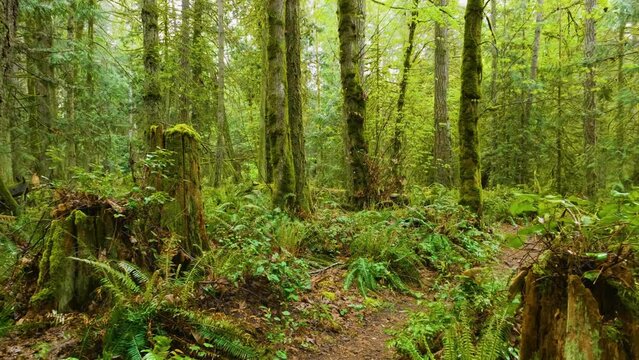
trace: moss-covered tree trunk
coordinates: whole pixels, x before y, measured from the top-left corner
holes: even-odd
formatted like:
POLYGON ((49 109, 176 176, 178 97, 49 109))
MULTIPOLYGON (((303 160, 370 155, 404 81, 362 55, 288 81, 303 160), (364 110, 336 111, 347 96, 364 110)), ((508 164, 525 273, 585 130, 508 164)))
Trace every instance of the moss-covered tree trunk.
MULTIPOLYGON (((434 115, 434 133, 435 139, 433 149, 433 177, 434 182, 450 187, 454 184, 452 159, 453 159, 450 121, 448 111, 449 60, 448 37, 448 26, 444 21, 440 22, 435 22, 435 67, 434 115)), ((447 0, 439 0, 439 6, 447 6, 447 0)))
POLYGON ((1 168, 0 180, 7 184, 13 180, 11 133, 10 110, 7 105, 9 103, 8 99, 11 95, 7 85, 10 81, 8 77, 13 66, 13 50, 16 32, 18 12, 18 0, 3 0, 0 4, 0 16, 2 26, 0 26, 0 170, 1 168))
POLYGON ((415 10, 412 11, 408 27, 409 28, 408 39, 404 55, 403 70, 399 86, 399 93, 397 103, 397 111, 394 131, 391 149, 391 188, 398 193, 402 193, 404 188, 405 180, 403 169, 403 150, 404 126, 404 112, 406 95, 408 87, 408 79, 413 61, 413 57, 414 41, 419 13, 417 9, 419 4, 419 0, 414 0, 413 3, 415 10))
POLYGON ((364 22, 365 17, 364 0, 338 0, 338 11, 340 50, 340 68, 343 98, 343 114, 345 126, 345 134, 344 138, 346 147, 347 162, 350 179, 350 193, 351 203, 357 208, 362 208, 375 201, 376 196, 373 184, 368 153, 368 146, 364 133, 366 114, 366 97, 363 87, 364 39, 364 22))
MULTIPOLYGON (((3 179, 0 177, 0 204, 7 208, 13 215, 20 215, 20 207, 12 196, 7 187, 3 179)), ((2 167, 0 170, 4 170, 2 167)))
POLYGON ((159 48, 158 9, 157 0, 142 0, 141 15, 143 30, 143 58, 145 74, 143 96, 143 120, 141 128, 148 129, 151 125, 163 123, 160 115, 161 97, 159 75, 160 59, 159 48))
POLYGON ((270 144, 270 158, 272 163, 274 188, 273 197, 273 206, 287 210, 295 210, 295 177, 290 144, 290 138, 288 120, 288 110, 286 84, 285 29, 285 7, 284 0, 268 0, 267 7, 268 27, 268 64, 266 114, 266 124, 268 128, 267 132, 270 144))
POLYGON ((310 193, 309 195, 306 173, 305 139, 303 118, 302 87, 300 23, 299 15, 300 9, 300 4, 299 0, 286 0, 286 48, 288 111, 292 154, 295 177, 295 206, 297 210, 307 214, 310 210, 310 193))
POLYGON ((479 117, 479 105, 481 97, 481 90, 480 85, 482 73, 481 46, 481 33, 483 14, 483 0, 468 0, 466 10, 462 62, 462 75, 460 110, 458 126, 460 143, 460 204, 467 206, 481 217, 482 209, 482 197, 479 148, 478 123, 479 117))

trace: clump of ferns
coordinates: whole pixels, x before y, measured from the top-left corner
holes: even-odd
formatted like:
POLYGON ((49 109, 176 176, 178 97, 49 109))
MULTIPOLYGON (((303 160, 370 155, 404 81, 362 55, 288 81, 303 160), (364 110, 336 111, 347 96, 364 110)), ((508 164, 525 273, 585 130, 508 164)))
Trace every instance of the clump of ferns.
POLYGON ((239 327, 221 315, 212 316, 185 309, 186 302, 179 300, 188 298, 188 294, 194 283, 193 279, 199 266, 193 266, 192 270, 180 276, 179 266, 172 270, 173 266, 161 267, 150 277, 134 265, 123 261, 104 261, 72 258, 90 266, 100 274, 102 286, 99 291, 104 291, 111 296, 112 306, 103 339, 103 357, 108 358, 120 356, 130 359, 142 359, 144 350, 149 348, 149 342, 157 335, 170 335, 179 332, 179 347, 186 352, 192 352, 201 358, 209 358, 223 354, 228 357, 239 359, 258 359, 262 351, 251 340, 250 336, 239 327), (174 276, 168 276, 171 271, 174 276))

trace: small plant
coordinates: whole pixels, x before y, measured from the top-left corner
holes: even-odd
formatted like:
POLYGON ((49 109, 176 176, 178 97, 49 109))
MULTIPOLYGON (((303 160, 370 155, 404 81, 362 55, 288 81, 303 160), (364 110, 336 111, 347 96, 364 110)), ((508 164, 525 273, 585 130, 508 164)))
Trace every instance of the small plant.
POLYGON ((399 277, 388 269, 387 264, 379 262, 374 262, 368 259, 361 257, 352 262, 344 282, 344 288, 349 289, 355 283, 362 294, 365 298, 369 291, 375 291, 379 289, 380 282, 385 283, 392 288, 402 291, 409 290, 399 277))

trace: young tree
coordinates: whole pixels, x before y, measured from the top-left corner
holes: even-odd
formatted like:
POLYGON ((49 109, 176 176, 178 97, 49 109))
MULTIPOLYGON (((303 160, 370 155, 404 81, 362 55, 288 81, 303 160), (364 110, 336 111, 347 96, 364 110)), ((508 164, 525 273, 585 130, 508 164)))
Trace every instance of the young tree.
POLYGON ((190 93, 192 77, 190 58, 191 48, 191 28, 190 24, 191 20, 191 5, 190 0, 182 0, 181 7, 180 52, 181 92, 179 96, 180 103, 179 106, 179 123, 191 124, 190 114, 191 116, 190 108, 191 104, 190 99, 190 93))
POLYGON ((481 217, 482 211, 482 196, 479 151, 478 123, 479 117, 479 104, 481 97, 480 85, 482 73, 481 46, 481 33, 483 14, 483 0, 468 0, 465 15, 465 23, 462 62, 460 111, 458 124, 460 143, 460 204, 467 206, 481 217))
POLYGON ((363 89, 364 43, 365 0, 338 0, 338 27, 340 46, 340 66, 343 102, 343 114, 346 130, 344 138, 346 149, 348 167, 350 171, 351 191, 350 195, 352 204, 357 208, 363 208, 374 200, 375 196, 370 171, 368 153, 368 145, 364 135, 364 128, 366 116, 366 96, 363 89))
POLYGON ((284 0, 267 0, 267 25, 268 39, 267 50, 268 66, 266 94, 266 122, 268 138, 270 142, 270 158, 272 162, 274 188, 273 199, 273 205, 282 209, 289 210, 295 209, 295 177, 289 139, 287 94, 286 89, 286 82, 285 33, 285 7, 284 0))
POLYGON ((214 187, 221 186, 224 164, 224 154, 226 146, 224 133, 226 117, 225 104, 225 36, 224 13, 224 0, 217 0, 218 30, 218 36, 217 43, 218 47, 217 90, 217 106, 216 110, 217 128, 217 141, 215 155, 214 187))
POLYGON ((306 176, 306 167, 305 144, 303 117, 302 88, 301 78, 302 76, 301 66, 300 23, 299 15, 300 9, 300 4, 299 0, 286 0, 286 68, 288 90, 288 122, 290 129, 290 134, 291 146, 295 178, 295 200, 298 210, 307 213, 310 209, 308 188, 306 176))
POLYGON ((419 0, 413 0, 414 9, 411 13, 407 45, 405 50, 402 75, 399 87, 399 94, 397 102, 397 112, 391 150, 392 184, 392 188, 396 191, 402 193, 405 181, 403 173, 403 165, 402 142, 404 135, 403 128, 405 101, 408 84, 409 76, 413 60, 414 41, 419 13, 417 9, 419 4, 419 0))
MULTIPOLYGON (((435 136, 433 150, 433 178, 434 182, 451 187, 454 182, 453 177, 452 156, 452 145, 447 102, 448 95, 449 73, 448 27, 446 23, 437 21, 435 24, 435 81, 434 104, 434 132, 435 136)), ((439 6, 447 6, 447 0, 439 0, 439 6)))

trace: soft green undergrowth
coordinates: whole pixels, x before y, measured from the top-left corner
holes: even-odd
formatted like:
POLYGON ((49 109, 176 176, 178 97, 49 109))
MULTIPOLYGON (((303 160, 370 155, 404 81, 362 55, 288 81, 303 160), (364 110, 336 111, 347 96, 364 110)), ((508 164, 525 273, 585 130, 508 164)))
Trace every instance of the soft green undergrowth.
MULTIPOLYGON (((179 247, 179 238, 152 239, 154 262, 146 271, 126 262, 89 259, 75 259, 91 266, 103 283, 95 295, 109 306, 86 329, 81 352, 98 349, 104 357, 159 359, 207 358, 220 355, 232 358, 286 358, 283 345, 291 343, 287 337, 310 322, 305 316, 332 323, 330 311, 321 305, 296 313, 293 306, 311 292, 311 274, 334 268, 343 268, 342 289, 356 288, 362 296, 361 307, 379 303, 375 299, 385 288, 424 299, 423 292, 438 294, 434 300, 419 300, 424 309, 411 315, 406 327, 394 334, 392 345, 401 355, 415 359, 431 358, 432 353, 444 349, 443 354, 468 354, 465 358, 502 359, 516 358, 516 347, 509 336, 517 303, 504 295, 507 280, 492 273, 487 265, 494 259, 505 240, 492 229, 492 224, 519 223, 525 229, 505 239, 516 246, 529 235, 559 230, 565 236, 579 223, 584 233, 603 245, 606 235, 636 240, 637 193, 617 191, 607 201, 595 205, 541 195, 525 195, 511 189, 500 188, 485 193, 486 213, 481 222, 457 204, 457 194, 442 187, 412 188, 408 192, 409 203, 352 213, 339 208, 340 197, 329 191, 315 191, 315 204, 322 204, 309 219, 296 219, 270 206, 269 187, 254 184, 204 189, 207 230, 216 246, 182 268, 173 262, 179 247), (225 315, 223 303, 215 313, 202 307, 211 300, 247 295, 259 304, 260 319, 270 327, 267 334, 256 335, 243 322, 225 315), (425 275, 437 279, 432 289, 423 289, 425 275)), ((105 179, 91 174, 76 174, 77 190, 101 189, 101 198, 125 193, 125 181, 109 190, 105 179)), ((125 205, 127 211, 138 212, 162 198, 152 189, 135 189, 125 205)), ((37 229, 19 218, 8 244, 19 243, 37 229)), ((1 319, 8 318, 5 328, 10 329, 11 302, 4 298, 1 319)), ((26 213, 32 217, 47 210, 45 205, 34 205, 26 213)), ((587 248, 592 254, 607 251, 601 244, 587 248)), ((324 297, 330 300, 334 295, 328 291, 324 297)))

